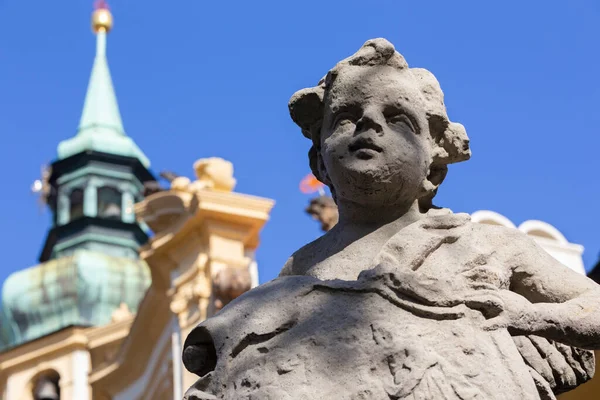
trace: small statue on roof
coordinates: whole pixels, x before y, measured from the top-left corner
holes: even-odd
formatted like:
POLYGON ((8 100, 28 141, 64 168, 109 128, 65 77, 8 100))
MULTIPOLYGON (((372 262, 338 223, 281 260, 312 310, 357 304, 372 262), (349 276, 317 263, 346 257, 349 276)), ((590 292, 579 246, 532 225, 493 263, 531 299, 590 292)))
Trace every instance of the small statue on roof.
POLYGON ((313 174, 309 174, 303 178, 300 184, 300 189, 304 194, 318 192, 319 196, 311 199, 309 205, 304 211, 314 219, 320 222, 322 231, 327 232, 338 222, 339 216, 337 206, 333 198, 327 195, 324 190, 324 184, 317 179, 313 174))
MULTIPOLYGON (((162 186, 158 180, 152 180, 144 182, 144 196, 147 197, 155 193, 163 191, 168 190, 162 186)), ((165 180, 171 184, 175 179, 180 176, 170 171, 163 171, 158 175, 165 180)))
POLYGON ((43 165, 41 168, 40 179, 35 180, 31 187, 32 192, 39 195, 39 201, 41 206, 48 204, 50 198, 53 193, 53 188, 49 181, 52 174, 52 167, 49 165, 43 165))

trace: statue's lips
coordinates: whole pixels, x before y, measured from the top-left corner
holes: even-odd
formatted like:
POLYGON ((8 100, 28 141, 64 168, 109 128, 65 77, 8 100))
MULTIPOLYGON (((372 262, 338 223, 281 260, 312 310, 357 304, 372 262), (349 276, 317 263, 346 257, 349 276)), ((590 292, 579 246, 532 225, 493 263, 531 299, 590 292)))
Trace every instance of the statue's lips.
POLYGON ((368 159, 373 157, 376 153, 380 153, 384 150, 382 148, 374 143, 372 139, 367 138, 363 137, 358 137, 349 144, 348 148, 349 152, 359 158, 364 159, 368 159))

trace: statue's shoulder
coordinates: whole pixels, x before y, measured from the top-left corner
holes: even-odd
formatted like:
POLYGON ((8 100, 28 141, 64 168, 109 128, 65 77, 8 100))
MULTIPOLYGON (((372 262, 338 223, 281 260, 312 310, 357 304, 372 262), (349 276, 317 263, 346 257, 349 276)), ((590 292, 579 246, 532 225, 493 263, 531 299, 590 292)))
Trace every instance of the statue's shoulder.
POLYGON ((533 239, 523 232, 513 227, 509 227, 495 224, 483 223, 477 222, 470 220, 469 225, 471 231, 474 236, 479 236, 487 238, 494 241, 499 245, 513 245, 509 247, 520 248, 527 247, 536 242, 533 239))
POLYGON ((304 275, 309 266, 314 265, 317 259, 322 258, 322 253, 326 245, 327 239, 327 234, 326 234, 303 246, 292 254, 285 263, 279 275, 279 276, 296 275, 304 275))
POLYGON ((509 252, 517 250, 522 251, 528 247, 534 245, 533 240, 524 233, 517 229, 500 225, 480 223, 472 220, 470 215, 466 213, 453 213, 449 210, 444 209, 434 212, 428 212, 427 216, 413 225, 413 227, 422 231, 428 231, 433 234, 438 234, 445 232, 460 237, 465 241, 471 241, 474 243, 488 242, 502 248, 503 251, 509 252))
POLYGON ((479 248, 487 248, 492 249, 499 256, 510 258, 517 256, 535 255, 539 253, 539 245, 530 237, 523 232, 517 229, 500 225, 482 223, 473 221, 468 213, 453 213, 448 210, 443 213, 434 214, 430 215, 418 222, 419 228, 436 234, 444 231, 461 239, 462 243, 468 242, 479 248))

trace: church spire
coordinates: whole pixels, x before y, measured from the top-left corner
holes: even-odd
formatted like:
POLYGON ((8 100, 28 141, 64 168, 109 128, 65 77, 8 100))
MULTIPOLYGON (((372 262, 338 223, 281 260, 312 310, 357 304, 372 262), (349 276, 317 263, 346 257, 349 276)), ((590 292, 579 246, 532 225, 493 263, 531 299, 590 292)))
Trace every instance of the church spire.
POLYGON ((138 158, 145 167, 149 167, 149 160, 132 140, 125 133, 111 76, 106 55, 107 35, 113 25, 112 15, 105 1, 98 0, 92 15, 92 29, 96 35, 96 53, 77 134, 74 138, 61 142, 58 147, 58 159, 66 158, 83 151, 98 151, 106 153, 138 158))
POLYGON ((110 73, 106 56, 106 45, 107 35, 112 27, 112 16, 105 2, 98 2, 96 6, 97 7, 92 16, 92 28, 96 35, 96 54, 88 87, 83 110, 79 126, 79 132, 98 127, 102 128, 109 129, 116 134, 123 135, 124 131, 116 97, 110 73))

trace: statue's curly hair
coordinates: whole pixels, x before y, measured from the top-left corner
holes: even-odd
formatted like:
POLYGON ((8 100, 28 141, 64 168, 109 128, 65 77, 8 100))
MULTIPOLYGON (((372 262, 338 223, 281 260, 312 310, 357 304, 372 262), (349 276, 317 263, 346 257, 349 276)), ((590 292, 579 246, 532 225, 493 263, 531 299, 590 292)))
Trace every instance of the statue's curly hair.
MULTIPOLYGON (((419 68, 410 68, 402 55, 396 51, 393 45, 384 38, 368 40, 355 54, 340 62, 314 87, 303 89, 295 93, 289 101, 289 108, 292 119, 301 129, 304 136, 312 140, 312 145, 309 151, 309 161, 312 172, 320 180, 327 183, 327 179, 321 176, 318 167, 318 160, 321 144, 320 138, 325 104, 333 83, 341 70, 348 67, 361 67, 366 68, 384 66, 393 67, 413 77, 422 96, 421 102, 427 117, 432 145, 432 157, 427 185, 428 194, 419 200, 420 207, 425 210, 433 207, 432 200, 446 175, 449 164, 467 160, 470 158, 469 140, 464 127, 458 123, 451 122, 447 115, 443 97, 443 93, 437 80, 429 71, 419 68)), ((335 191, 330 187, 333 193, 335 199, 335 191)))

